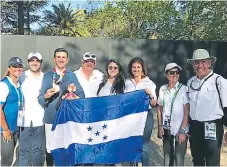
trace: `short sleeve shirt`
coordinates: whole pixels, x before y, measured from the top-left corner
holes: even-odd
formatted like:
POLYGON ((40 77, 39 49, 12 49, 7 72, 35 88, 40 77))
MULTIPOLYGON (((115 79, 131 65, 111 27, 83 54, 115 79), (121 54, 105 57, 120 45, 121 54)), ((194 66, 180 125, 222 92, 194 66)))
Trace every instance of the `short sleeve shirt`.
MULTIPOLYGON (((219 97, 216 86, 216 79, 219 75, 211 71, 207 76, 202 79, 197 78, 197 76, 195 76, 190 79, 189 80, 187 84, 188 88, 188 94, 190 101, 190 116, 192 120, 195 120, 203 122, 208 121, 219 119, 221 119, 223 115, 223 111, 221 107, 219 97)), ((217 80, 218 87, 220 92, 220 97, 222 101, 223 107, 227 107, 227 80, 220 76, 217 80)))
MULTIPOLYGON (((4 104, 6 101, 6 99, 9 93, 9 89, 6 83, 4 82, 0 82, 0 93, 1 91, 0 96, 0 104, 4 104)), ((15 85, 12 81, 10 77, 6 77, 9 79, 10 83, 16 87, 19 87, 19 82, 18 85, 15 86, 15 85)))
POLYGON ((171 129, 171 134, 176 135, 179 130, 180 127, 183 120, 184 112, 184 105, 189 103, 189 100, 187 94, 187 87, 184 85, 180 86, 182 85, 178 82, 177 82, 174 87, 170 90, 168 90, 168 85, 164 85, 160 88, 159 92, 159 96, 157 101, 158 105, 162 106, 163 107, 163 111, 162 115, 163 119, 163 125, 165 125, 165 121, 170 118, 170 114, 171 115, 171 119, 170 123, 171 129), (172 107, 172 111, 171 113, 171 109, 172 107), (178 90, 179 88, 179 92, 178 90), (177 91, 177 95, 176 93, 177 91), (173 100, 174 98, 174 102, 173 100))

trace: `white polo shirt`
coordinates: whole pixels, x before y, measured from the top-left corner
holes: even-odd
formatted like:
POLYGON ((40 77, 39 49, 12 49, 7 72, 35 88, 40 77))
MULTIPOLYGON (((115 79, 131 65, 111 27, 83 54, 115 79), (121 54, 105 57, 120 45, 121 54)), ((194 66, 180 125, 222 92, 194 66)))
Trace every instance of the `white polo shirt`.
MULTIPOLYGON (((163 108, 162 116, 163 118, 163 125, 166 118, 171 116, 170 125, 171 129, 170 127, 171 134, 175 136, 178 132, 181 127, 184 115, 184 105, 190 102, 189 101, 187 94, 187 87, 184 85, 182 85, 180 89, 179 89, 180 84, 181 83, 177 82, 174 87, 170 90, 168 90, 168 84, 162 86, 159 91, 159 96, 157 101, 158 105, 162 106, 163 108), (174 95, 176 99, 173 101, 172 114, 171 113, 171 106, 174 95), (175 96, 175 93, 176 93, 179 88, 177 95, 175 96)), ((188 128, 186 128, 186 132, 188 132, 188 128)))
POLYGON ((146 89, 150 90, 152 95, 153 95, 154 99, 157 99, 156 92, 155 93, 156 87, 155 83, 151 80, 150 81, 149 77, 144 77, 146 78, 141 79, 139 83, 136 84, 135 79, 127 79, 126 82, 126 91, 129 92, 137 90, 146 89))
MULTIPOLYGON (((190 79, 189 80, 187 84, 188 88, 188 94, 190 101, 190 116, 192 120, 195 120, 203 122, 222 118, 223 115, 223 111, 221 107, 219 98, 218 93, 216 87, 216 79, 219 75, 211 71, 206 77, 200 80, 197 76, 194 76, 190 79), (194 89, 198 89, 202 84, 201 90, 192 90, 194 89), (212 76, 209 78, 207 77, 212 76), (207 80, 205 79, 208 78, 207 80)), ((219 90, 220 92, 220 96, 222 100, 223 107, 227 107, 227 80, 222 77, 219 77, 217 81, 219 90)))
POLYGON ((40 104, 39 103, 37 98, 38 98, 40 91, 42 83, 43 75, 45 75, 41 72, 39 76, 35 77, 32 74, 30 70, 28 70, 24 72, 25 77, 24 81, 21 86, 25 101, 24 121, 23 127, 30 127, 31 122, 32 120, 33 127, 41 126, 44 125, 43 120, 44 114, 44 110, 40 104))
MULTIPOLYGON (((139 83, 136 84, 135 79, 127 79, 126 82, 126 92, 129 92, 137 90, 147 89, 151 91, 151 93, 155 100, 157 99, 156 92, 155 93, 156 87, 155 83, 151 80, 150 81, 149 77, 144 77, 146 78, 141 79, 139 83)), ((149 107, 150 108, 151 108, 150 104, 149 107)))
POLYGON ((76 75, 81 86, 82 86, 85 96, 85 98, 92 97, 97 97, 97 93, 99 86, 99 85, 102 81, 103 77, 103 73, 98 70, 94 69, 91 76, 88 81, 87 79, 83 73, 82 70, 82 68, 78 69, 80 70, 74 71, 74 72, 76 75))

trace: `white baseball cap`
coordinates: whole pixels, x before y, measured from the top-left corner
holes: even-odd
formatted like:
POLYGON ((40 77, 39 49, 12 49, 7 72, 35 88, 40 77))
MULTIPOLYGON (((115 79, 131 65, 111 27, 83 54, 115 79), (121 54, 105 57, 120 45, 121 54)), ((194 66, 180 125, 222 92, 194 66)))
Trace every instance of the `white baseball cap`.
POLYGON ((83 60, 87 60, 92 59, 95 61, 96 61, 96 55, 94 53, 90 52, 86 52, 85 54, 84 52, 83 59, 83 60))
POLYGON ((181 66, 180 66, 175 63, 171 63, 167 64, 165 68, 165 72, 167 72, 167 71, 172 69, 175 68, 176 68, 181 71, 182 70, 181 66))
POLYGON ((38 60, 42 60, 42 55, 40 53, 36 52, 33 52, 29 53, 27 60, 28 58, 28 60, 32 58, 37 58, 38 60))

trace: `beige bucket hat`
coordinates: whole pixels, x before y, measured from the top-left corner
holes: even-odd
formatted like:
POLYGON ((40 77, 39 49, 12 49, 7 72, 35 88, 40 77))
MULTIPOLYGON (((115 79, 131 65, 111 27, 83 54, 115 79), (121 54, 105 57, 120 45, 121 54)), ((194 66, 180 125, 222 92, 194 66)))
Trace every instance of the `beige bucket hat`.
POLYGON ((193 58, 191 59, 187 59, 187 62, 191 64, 192 64, 193 61, 196 60, 210 59, 212 64, 216 62, 217 58, 213 56, 210 56, 207 50, 203 49, 198 49, 196 50, 195 50, 193 54, 193 58))

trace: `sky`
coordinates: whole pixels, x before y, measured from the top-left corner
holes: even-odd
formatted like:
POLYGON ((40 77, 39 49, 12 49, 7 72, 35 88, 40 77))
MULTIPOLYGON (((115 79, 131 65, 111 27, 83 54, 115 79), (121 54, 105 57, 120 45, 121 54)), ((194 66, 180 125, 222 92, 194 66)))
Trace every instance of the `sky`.
MULTIPOLYGON (((81 9, 85 9, 86 8, 85 4, 88 2, 85 0, 70 0, 72 1, 68 0, 48 0, 49 4, 48 2, 48 6, 46 6, 43 10, 37 13, 38 14, 42 15, 43 12, 42 11, 47 10, 52 10, 52 6, 51 8, 52 4, 53 4, 58 6, 60 3, 64 3, 66 7, 67 6, 68 6, 69 3, 71 3, 71 7, 74 9, 81 8, 81 9)), ((38 29, 40 27, 39 24, 35 23, 31 24, 31 29, 34 30, 38 29)))

